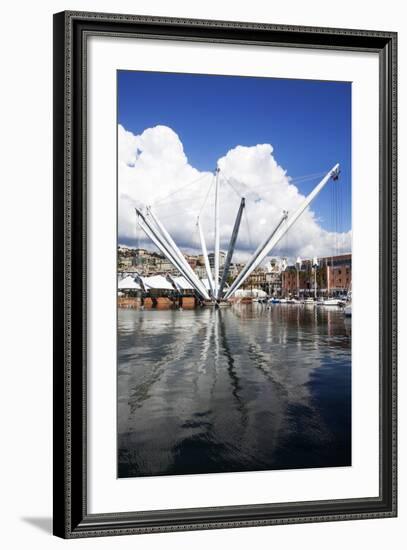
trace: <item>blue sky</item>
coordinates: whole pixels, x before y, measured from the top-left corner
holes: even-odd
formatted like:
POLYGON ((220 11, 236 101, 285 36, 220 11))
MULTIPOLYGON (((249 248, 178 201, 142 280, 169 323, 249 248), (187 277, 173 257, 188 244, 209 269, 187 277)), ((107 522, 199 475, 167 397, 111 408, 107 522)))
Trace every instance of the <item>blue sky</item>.
MULTIPOLYGON (((169 126, 178 134, 183 144, 189 163, 201 171, 215 169, 217 159, 225 155, 227 151, 238 145, 252 146, 261 143, 271 143, 274 149, 273 156, 292 178, 325 172, 337 162, 341 163, 341 177, 336 190, 329 184, 313 203, 312 208, 320 220, 321 226, 328 230, 347 231, 351 228, 351 83, 279 79, 128 71, 118 71, 118 122, 134 134, 141 134, 145 129, 160 125, 169 126), (333 192, 340 206, 340 221, 332 212, 333 192)), ((303 194, 310 192, 319 179, 295 183, 303 194)))

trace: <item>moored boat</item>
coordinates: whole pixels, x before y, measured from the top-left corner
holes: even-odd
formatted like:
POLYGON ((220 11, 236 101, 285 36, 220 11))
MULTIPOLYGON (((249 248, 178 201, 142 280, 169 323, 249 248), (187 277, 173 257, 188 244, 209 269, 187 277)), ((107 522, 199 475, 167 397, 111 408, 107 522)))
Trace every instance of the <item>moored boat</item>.
POLYGON ((345 303, 343 300, 331 298, 327 298, 329 299, 317 301, 317 305, 319 306, 334 307, 342 307, 346 304, 345 303))
POLYGON ((310 306, 315 306, 316 304, 315 300, 314 299, 309 297, 310 298, 306 298, 303 303, 305 304, 303 305, 310 306))
POLYGON ((214 307, 218 308, 229 307, 233 304, 231 303, 233 302, 225 300, 213 301, 206 300, 202 302, 204 306, 214 307))

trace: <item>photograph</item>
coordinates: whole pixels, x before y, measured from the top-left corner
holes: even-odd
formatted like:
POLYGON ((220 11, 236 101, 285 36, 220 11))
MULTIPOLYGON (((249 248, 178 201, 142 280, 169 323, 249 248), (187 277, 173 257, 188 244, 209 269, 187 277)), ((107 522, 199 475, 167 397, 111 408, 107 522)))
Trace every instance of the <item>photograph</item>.
POLYGON ((407 200, 407 184, 398 185, 398 173, 407 174, 407 156, 397 154, 407 145, 407 112, 397 88, 407 77, 407 32, 403 3, 303 2, 148 0, 112 2, 45 0, 41 2, 3 4, 1 118, 5 156, 2 165, 2 297, 2 415, 1 492, 2 546, 5 550, 61 550, 65 540, 67 550, 162 550, 275 550, 360 550, 399 549, 407 534, 398 495, 407 494, 407 475, 400 475, 407 430, 399 429, 407 414, 402 395, 407 388, 407 376, 399 376, 398 362, 407 364, 407 338, 402 336, 407 294, 397 276, 406 272, 407 223, 402 213, 407 200))
MULTIPOLYGON (((64 539, 211 530, 287 525, 288 533, 305 524, 338 524, 397 517, 397 32, 389 18, 370 23, 362 9, 354 26, 329 19, 318 21, 306 6, 307 21, 296 22, 288 8, 284 24, 265 13, 263 22, 250 20, 251 9, 240 20, 180 11, 179 16, 105 12, 59 11, 53 19, 53 534, 64 539)), ((274 543, 281 544, 280 529, 275 529, 274 543)))
POLYGON ((128 70, 117 70, 117 478, 319 468, 348 468, 352 466, 352 82, 128 70))

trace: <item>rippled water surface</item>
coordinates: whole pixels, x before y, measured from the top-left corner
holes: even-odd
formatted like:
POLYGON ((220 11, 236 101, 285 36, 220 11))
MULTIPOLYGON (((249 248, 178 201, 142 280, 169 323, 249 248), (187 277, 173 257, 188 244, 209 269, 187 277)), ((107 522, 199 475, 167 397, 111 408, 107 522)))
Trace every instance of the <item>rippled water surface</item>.
POLYGON ((288 305, 275 305, 268 309, 258 303, 216 310, 205 308, 193 310, 118 310, 118 477, 337 466, 351 465, 351 340, 350 323, 340 310, 288 305))

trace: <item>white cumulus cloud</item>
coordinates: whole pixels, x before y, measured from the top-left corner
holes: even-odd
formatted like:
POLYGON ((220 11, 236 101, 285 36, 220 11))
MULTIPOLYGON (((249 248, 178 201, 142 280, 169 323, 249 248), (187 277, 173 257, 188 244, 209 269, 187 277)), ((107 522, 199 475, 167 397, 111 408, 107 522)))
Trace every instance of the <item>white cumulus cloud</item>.
MULTIPOLYGON (((189 164, 179 137, 171 128, 164 126, 149 128, 139 135, 135 135, 118 125, 119 224, 119 242, 154 248, 136 224, 135 206, 150 205, 182 250, 196 253, 200 251, 196 222, 198 214, 202 223, 209 249, 213 248, 214 200, 213 173, 201 172, 189 164)), ((285 171, 277 162, 271 144, 258 144, 250 147, 238 146, 228 151, 225 156, 218 160, 221 175, 220 194, 221 246, 225 251, 228 245, 241 196, 246 198, 246 206, 237 245, 235 259, 244 260, 271 231, 281 217, 283 210, 294 211, 305 198, 285 171)), ((340 234, 324 230, 310 206, 303 214, 271 254, 288 255, 291 259, 299 256, 307 258, 351 251, 351 231, 340 234)))

